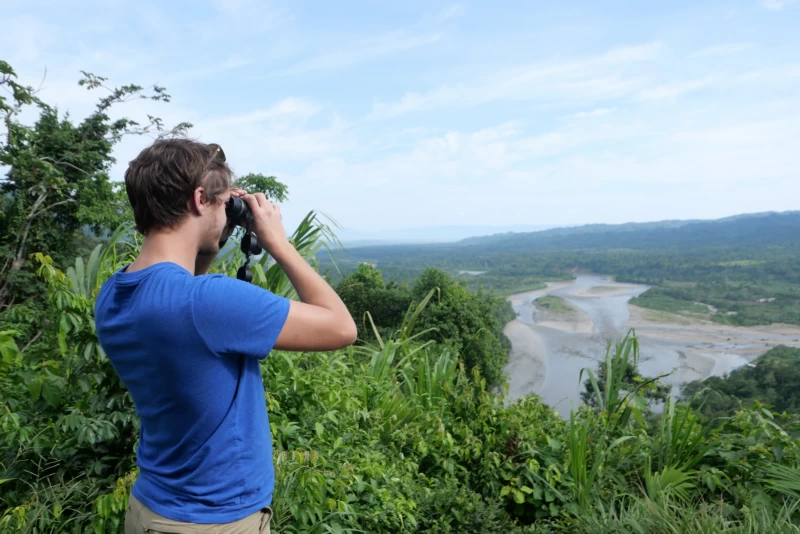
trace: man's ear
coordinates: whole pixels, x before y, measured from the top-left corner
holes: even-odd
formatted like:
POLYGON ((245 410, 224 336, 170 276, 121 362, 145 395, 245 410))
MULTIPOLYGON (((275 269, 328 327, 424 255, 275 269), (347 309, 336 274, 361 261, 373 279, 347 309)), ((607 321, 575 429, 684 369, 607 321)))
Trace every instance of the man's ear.
POLYGON ((205 191, 203 187, 197 187, 193 192, 191 199, 189 201, 189 209, 192 214, 197 215, 202 215, 204 211, 208 208, 209 204, 207 196, 205 191))

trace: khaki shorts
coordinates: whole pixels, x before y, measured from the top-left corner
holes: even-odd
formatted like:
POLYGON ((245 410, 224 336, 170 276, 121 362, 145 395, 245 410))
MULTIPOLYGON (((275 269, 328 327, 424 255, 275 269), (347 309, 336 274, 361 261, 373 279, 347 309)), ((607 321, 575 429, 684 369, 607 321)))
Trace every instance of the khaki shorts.
POLYGON ((125 534, 192 534, 196 533, 209 534, 270 534, 270 523, 272 516, 272 510, 269 506, 249 516, 235 522, 222 524, 196 524, 177 521, 166 518, 153 512, 131 494, 125 520, 125 534))

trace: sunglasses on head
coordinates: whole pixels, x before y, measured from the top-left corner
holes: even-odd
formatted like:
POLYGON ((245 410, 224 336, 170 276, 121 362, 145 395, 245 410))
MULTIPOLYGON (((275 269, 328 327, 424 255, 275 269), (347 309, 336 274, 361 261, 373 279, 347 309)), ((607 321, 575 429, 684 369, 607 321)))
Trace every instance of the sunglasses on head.
POLYGON ((213 162, 216 157, 221 157, 222 162, 226 162, 226 157, 224 152, 221 146, 215 143, 211 143, 207 145, 209 147, 211 154, 210 162, 213 162))

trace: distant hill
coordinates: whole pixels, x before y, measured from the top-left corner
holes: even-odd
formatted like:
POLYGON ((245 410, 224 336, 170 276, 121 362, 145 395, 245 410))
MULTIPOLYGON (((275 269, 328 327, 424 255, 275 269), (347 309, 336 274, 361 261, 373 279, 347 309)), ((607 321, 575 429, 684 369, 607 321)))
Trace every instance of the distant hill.
POLYGON ((479 225, 434 226, 380 230, 368 230, 344 229, 337 231, 337 237, 347 247, 358 247, 405 244, 450 243, 471 237, 492 235, 510 232, 516 233, 537 231, 552 228, 554 226, 517 225, 497 226, 479 225))
POLYGON ((736 245, 749 243, 763 245, 800 242, 800 211, 773 212, 739 215, 710 221, 694 220, 673 220, 643 223, 632 223, 613 225, 597 224, 527 233, 512 233, 483 237, 475 237, 459 241, 459 245, 495 249, 519 248, 529 250, 554 250, 598 248, 660 249, 664 248, 679 249, 736 245))
MULTIPOLYGON (((728 324, 746 325, 780 323, 800 324, 800 210, 739 215, 716 220, 664 221, 613 225, 596 224, 531 232, 506 233, 470 238, 451 243, 350 248, 335 253, 336 266, 345 274, 363 262, 379 268, 386 280, 409 282, 430 266, 463 280, 471 291, 483 287, 505 295, 541 287, 543 281, 571 279, 577 272, 591 272, 612 275, 619 281, 642 283, 653 287, 637 299, 637 305, 663 311, 689 310, 699 301, 717 310, 710 319, 728 324), (470 270, 481 274, 464 274, 470 270)), ((330 264, 330 258, 320 257, 320 264, 330 264)), ((337 271, 332 266, 324 265, 328 272, 337 271)))
POLYGON ((754 245, 760 247, 771 245, 800 245, 800 211, 787 211, 738 215, 714 220, 671 220, 641 223, 609 224, 593 224, 575 227, 555 228, 532 232, 509 232, 483 236, 477 236, 449 243, 406 245, 392 245, 384 244, 361 247, 348 247, 348 253, 357 257, 392 257, 408 251, 427 256, 459 252, 468 247, 473 253, 499 251, 533 251, 599 249, 668 250, 686 250, 709 247, 754 245))

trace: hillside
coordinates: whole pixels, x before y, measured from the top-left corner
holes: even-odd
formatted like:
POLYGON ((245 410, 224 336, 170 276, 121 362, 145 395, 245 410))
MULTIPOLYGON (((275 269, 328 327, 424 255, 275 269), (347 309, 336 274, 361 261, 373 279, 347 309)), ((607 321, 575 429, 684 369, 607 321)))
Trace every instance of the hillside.
MULTIPOLYGON (((370 263, 380 268, 386 279, 405 282, 419 275, 427 267, 439 268, 464 281, 469 289, 476 290, 480 285, 503 295, 539 287, 543 281, 570 279, 580 270, 613 275, 620 281, 644 283, 655 287, 643 295, 636 304, 641 306, 672 310, 699 301, 720 310, 712 319, 721 322, 746 325, 779 322, 800 323, 800 211, 740 215, 712 221, 668 221, 614 225, 595 225, 547 230, 539 232, 503 234, 438 245, 369 247, 348 249, 333 255, 338 266, 345 274, 361 263, 370 263), (460 271, 481 271, 479 275, 465 274, 460 271)), ((336 278, 329 256, 320 256, 321 264, 336 278)))
POLYGON ((615 225, 597 224, 525 233, 513 233, 482 237, 469 238, 458 243, 459 245, 489 248, 524 248, 534 250, 549 250, 611 248, 652 249, 674 248, 679 249, 739 245, 762 245, 800 243, 800 210, 780 213, 771 212, 741 215, 708 221, 689 220, 685 221, 672 220, 647 223, 631 223, 615 225))

